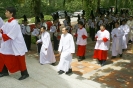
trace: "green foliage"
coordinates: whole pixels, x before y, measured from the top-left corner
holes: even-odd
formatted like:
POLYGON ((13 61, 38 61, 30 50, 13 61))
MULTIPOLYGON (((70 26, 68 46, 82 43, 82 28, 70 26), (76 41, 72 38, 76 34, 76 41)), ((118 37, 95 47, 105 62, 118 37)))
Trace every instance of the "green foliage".
MULTIPOLYGON (((48 20, 53 20, 52 16, 50 15, 44 15, 44 19, 47 21, 48 20)), ((33 18, 30 18, 29 23, 35 23, 35 17, 31 17, 33 18)))
POLYGON ((36 44, 36 41, 35 36, 31 36, 31 42, 32 44, 36 44))
POLYGON ((19 20, 18 18, 18 23, 21 24, 23 19, 24 18, 20 18, 19 20))

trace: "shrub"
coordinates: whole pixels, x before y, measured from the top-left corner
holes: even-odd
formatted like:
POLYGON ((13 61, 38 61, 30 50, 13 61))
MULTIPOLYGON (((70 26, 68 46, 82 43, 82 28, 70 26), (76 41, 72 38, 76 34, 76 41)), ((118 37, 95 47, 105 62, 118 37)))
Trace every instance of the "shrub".
POLYGON ((31 42, 32 44, 36 44, 36 41, 35 36, 31 36, 31 42))

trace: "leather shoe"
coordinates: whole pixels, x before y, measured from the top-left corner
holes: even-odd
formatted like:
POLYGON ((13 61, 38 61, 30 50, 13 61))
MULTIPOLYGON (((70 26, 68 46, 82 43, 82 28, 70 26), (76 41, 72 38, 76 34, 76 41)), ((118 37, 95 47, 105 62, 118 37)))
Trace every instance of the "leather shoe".
POLYGON ((22 80, 28 78, 29 76, 29 74, 21 76, 18 80, 22 80))
POLYGON ((69 71, 65 73, 68 74, 72 73, 72 69, 69 69, 69 71))
POLYGON ((0 77, 6 76, 9 76, 9 74, 7 73, 2 73, 1 72, 0 77))
POLYGON ((61 70, 57 73, 62 74, 65 72, 61 70))

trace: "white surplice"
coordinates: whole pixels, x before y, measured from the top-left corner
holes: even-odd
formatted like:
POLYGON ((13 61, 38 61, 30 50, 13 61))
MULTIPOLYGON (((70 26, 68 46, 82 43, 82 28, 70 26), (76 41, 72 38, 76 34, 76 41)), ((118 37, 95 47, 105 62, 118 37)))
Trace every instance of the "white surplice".
MULTIPOLYGON (((0 29, 4 24, 4 22, 0 16, 0 29)), ((0 32, 0 46, 1 48, 1 43, 2 35, 0 32)))
POLYGON ((40 38, 37 42, 39 43, 42 42, 42 45, 40 53, 40 62, 41 64, 54 63, 56 62, 55 57, 53 50, 51 41, 50 40, 50 35, 47 31, 41 34, 41 40, 40 38), (48 48, 47 49, 47 50, 44 49, 48 48))
POLYGON ((61 37, 58 51, 61 52, 60 61, 57 67, 58 70, 64 70, 62 71, 67 72, 71 67, 72 58, 72 54, 70 53, 75 53, 75 46, 74 42, 73 37, 71 34, 68 33, 64 35, 63 33, 61 36, 61 37))
POLYGON ((130 19, 128 22, 127 20, 127 25, 128 25, 130 29, 129 36, 129 40, 133 41, 133 28, 132 30, 133 24, 133 20, 131 21, 130 19))
POLYGON ((84 28, 80 29, 80 27, 77 31, 77 36, 78 34, 76 44, 79 45, 87 45, 87 39, 83 39, 82 37, 83 35, 88 36, 86 29, 84 28))
POLYGON ((118 28, 114 28, 111 33, 112 39, 112 56, 117 56, 118 54, 122 54, 122 38, 124 34, 124 32, 120 27, 118 28), (115 34, 117 37, 114 37, 115 34))
POLYGON ((124 32, 123 38, 122 41, 122 49, 127 49, 128 38, 130 30, 128 25, 124 24, 126 25, 121 25, 120 27, 124 32))
POLYGON ((16 55, 14 56, 21 55, 25 55, 25 52, 27 52, 27 48, 23 37, 22 34, 20 26, 17 21, 18 20, 12 20, 11 22, 7 22, 0 28, 2 29, 4 34, 8 34, 6 35, 8 36, 12 39, 10 39, 6 41, 4 41, 2 40, 1 44, 0 53, 7 55, 16 55))
POLYGON ((4 24, 4 22, 0 16, 0 29, 4 24))
POLYGON ((109 48, 110 40, 109 42, 110 38, 110 33, 106 30, 103 31, 99 30, 95 36, 96 37, 98 37, 97 40, 95 47, 96 50, 108 50, 109 48), (105 41, 104 43, 103 38, 107 38, 108 40, 106 43, 105 41))

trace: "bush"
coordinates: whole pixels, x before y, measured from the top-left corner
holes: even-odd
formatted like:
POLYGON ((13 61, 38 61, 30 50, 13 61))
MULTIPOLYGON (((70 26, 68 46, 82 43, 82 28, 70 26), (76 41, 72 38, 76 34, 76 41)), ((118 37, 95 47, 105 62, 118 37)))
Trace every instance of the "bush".
POLYGON ((44 18, 46 20, 53 20, 52 16, 50 15, 45 15, 44 18))
POLYGON ((34 17, 30 18, 29 24, 30 23, 35 23, 35 17, 34 17))
POLYGON ((20 18, 19 20, 18 18, 18 23, 21 24, 23 19, 24 18, 20 18))
MULTIPOLYGON (((44 15, 44 20, 47 20, 45 21, 49 20, 53 20, 53 19, 51 15, 44 15)), ((31 17, 33 18, 30 18, 29 23, 35 23, 35 17, 31 17)))
POLYGON ((87 33, 90 33, 90 31, 88 27, 86 29, 87 33))
POLYGON ((35 36, 31 36, 31 42, 32 44, 36 44, 36 41, 35 36))

